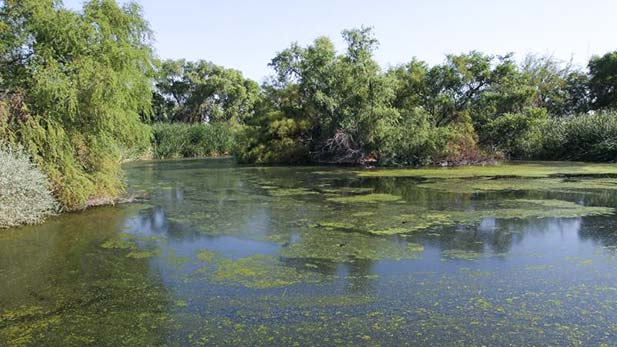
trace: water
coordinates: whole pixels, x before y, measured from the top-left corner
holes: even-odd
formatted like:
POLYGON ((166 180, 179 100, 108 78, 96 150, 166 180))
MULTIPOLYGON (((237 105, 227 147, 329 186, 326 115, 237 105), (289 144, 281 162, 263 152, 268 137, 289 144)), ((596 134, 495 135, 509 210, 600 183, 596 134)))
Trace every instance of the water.
POLYGON ((352 169, 303 167, 260 168, 236 166, 228 159, 132 163, 127 166, 129 190, 147 194, 139 204, 99 208, 53 218, 44 225, 0 232, 0 346, 384 346, 592 346, 617 345, 617 248, 616 217, 611 213, 617 197, 617 181, 611 178, 463 179, 360 177, 352 169))

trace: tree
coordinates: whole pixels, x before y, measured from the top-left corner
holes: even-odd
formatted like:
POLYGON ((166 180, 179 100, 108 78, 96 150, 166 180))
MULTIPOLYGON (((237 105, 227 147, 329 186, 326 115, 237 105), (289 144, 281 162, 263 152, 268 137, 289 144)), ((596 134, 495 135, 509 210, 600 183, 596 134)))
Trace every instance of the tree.
POLYGON ((617 107, 617 51, 608 53, 601 57, 593 57, 590 61, 588 65, 591 78, 589 82, 592 104, 595 109, 612 109, 617 107))
POLYGON ((261 92, 256 82, 244 78, 238 70, 226 69, 206 61, 190 62, 183 60, 168 60, 161 63, 153 99, 154 119, 160 121, 180 121, 192 123, 205 122, 231 122, 235 124, 241 123, 253 113, 256 101, 260 98, 261 92))
POLYGON ((148 130, 140 121, 140 115, 149 114, 151 106, 151 83, 154 71, 150 29, 141 14, 141 9, 136 3, 129 3, 120 8, 114 0, 92 0, 85 3, 81 13, 63 8, 58 0, 6 0, 0 4, 0 69, 2 76, 0 83, 1 97, 8 111, 0 122, 0 136, 10 142, 22 144, 36 162, 50 178, 56 195, 65 208, 78 208, 97 201, 111 199, 122 192, 122 184, 120 162, 122 149, 126 147, 146 146, 149 138, 148 130))

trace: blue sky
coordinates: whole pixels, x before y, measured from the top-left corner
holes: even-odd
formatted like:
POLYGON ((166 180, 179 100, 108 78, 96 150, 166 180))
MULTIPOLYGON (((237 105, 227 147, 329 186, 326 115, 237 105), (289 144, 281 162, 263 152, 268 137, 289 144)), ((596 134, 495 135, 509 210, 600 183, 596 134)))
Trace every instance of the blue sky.
MULTIPOLYGON (((548 55, 584 66, 590 56, 617 50, 617 0, 407 0, 384 0, 376 1, 354 0, 172 0, 138 0, 155 33, 157 54, 162 58, 206 59, 218 64, 240 70, 247 76, 260 81, 272 71, 266 66, 274 55, 294 41, 305 44, 322 35, 330 36, 340 50, 344 48, 340 35, 343 29, 364 25, 373 26, 381 44, 376 54, 377 61, 384 67, 407 62, 414 56, 433 64, 443 62, 446 53, 458 53, 476 50, 491 54, 503 54, 513 51, 519 59, 530 53, 548 55)), ((66 5, 73 8, 80 8, 81 0, 63 0, 66 5)))

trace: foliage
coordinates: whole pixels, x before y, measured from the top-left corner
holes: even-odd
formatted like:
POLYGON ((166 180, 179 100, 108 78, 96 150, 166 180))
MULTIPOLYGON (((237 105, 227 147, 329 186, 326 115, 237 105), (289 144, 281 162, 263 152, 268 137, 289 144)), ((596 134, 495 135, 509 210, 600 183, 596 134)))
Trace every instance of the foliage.
POLYGON ((608 108, 617 108, 617 51, 608 53, 601 57, 595 57, 590 60, 589 65, 589 69, 591 77, 589 82, 592 101, 594 106, 597 109, 608 108))
POLYGON ((50 0, 6 0, 0 6, 0 64, 1 78, 0 135, 9 142, 22 144, 36 163, 50 178, 54 193, 65 208, 72 209, 86 205, 90 199, 116 196, 123 191, 120 164, 121 149, 146 144, 149 137, 147 129, 140 121, 140 115, 149 113, 151 106, 151 81, 154 65, 151 46, 151 33, 147 23, 142 19, 140 7, 134 3, 129 3, 120 8, 114 0, 92 0, 85 3, 81 13, 63 8, 59 2, 50 0))
MULTIPOLYGON (((512 158, 537 158, 548 120, 588 112, 598 105, 593 86, 599 78, 597 69, 588 75, 569 64, 565 65, 549 57, 528 56, 518 65, 512 55, 492 56, 473 51, 466 54, 448 55, 445 62, 431 67, 415 59, 407 64, 382 71, 372 57, 378 43, 369 27, 343 31, 347 49, 343 54, 337 54, 331 41, 324 37, 317 38, 311 45, 303 47, 295 43, 277 54, 270 64, 276 72, 272 80, 263 86, 263 98, 256 103, 254 115, 245 119, 247 126, 239 138, 235 154, 244 162, 296 162, 375 163, 383 165, 469 164, 486 161, 487 157, 505 155, 512 158)), ((600 58, 595 58, 589 66, 599 66, 600 58)))
POLYGON ((47 177, 31 162, 27 154, 20 148, 14 149, 0 143, 0 179, 0 228, 6 228, 24 224, 34 224, 42 222, 46 217, 52 215, 57 209, 57 204, 52 195, 47 177))
POLYGON ((529 157, 536 159, 589 161, 604 162, 617 162, 617 112, 611 111, 588 115, 580 115, 565 119, 555 118, 549 120, 540 130, 542 137, 531 146, 533 150, 529 157))
POLYGON ((156 81, 156 89, 153 95, 153 104, 155 121, 180 121, 193 123, 200 122, 226 122, 241 123, 252 114, 254 106, 260 95, 260 90, 258 84, 251 80, 245 79, 239 71, 221 67, 206 61, 188 62, 184 60, 167 60, 160 64, 156 81))
POLYGON ((510 157, 519 158, 527 158, 533 155, 537 145, 544 135, 542 130, 548 120, 547 111, 543 108, 527 108, 520 113, 512 114, 506 114, 492 121, 487 127, 487 133, 490 138, 493 139, 494 149, 502 152, 510 157))
POLYGON ((170 124, 162 123, 157 123, 152 126, 152 138, 153 156, 158 159, 217 156, 230 153, 233 147, 234 141, 234 132, 230 126, 221 123, 205 124, 196 124, 174 123, 170 124))

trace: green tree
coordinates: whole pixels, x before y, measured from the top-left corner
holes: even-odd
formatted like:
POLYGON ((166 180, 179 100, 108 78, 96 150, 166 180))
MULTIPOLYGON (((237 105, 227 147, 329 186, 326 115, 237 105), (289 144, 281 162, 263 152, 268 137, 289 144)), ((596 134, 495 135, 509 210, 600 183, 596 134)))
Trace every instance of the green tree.
POLYGON ((239 124, 252 115, 255 105, 261 94, 258 84, 253 81, 244 78, 239 71, 221 67, 206 61, 188 62, 181 60, 168 60, 161 63, 153 99, 154 119, 161 121, 180 121, 192 123, 203 122, 228 122, 239 124))
POLYGON ((595 109, 613 109, 617 107, 617 51, 608 53, 601 57, 593 57, 590 61, 588 65, 591 78, 589 82, 592 102, 595 109))
POLYGON ((147 146, 149 138, 149 131, 140 121, 140 115, 149 114, 151 106, 151 85, 154 69, 151 45, 151 32, 137 4, 129 3, 120 8, 114 0, 92 0, 85 3, 81 12, 64 9, 59 1, 45 0, 4 0, 0 5, 0 69, 2 76, 0 83, 2 102, 9 111, 0 121, 0 136, 10 142, 22 144, 36 162, 50 178, 56 195, 65 208, 71 209, 113 198, 123 191, 120 164, 121 152, 124 147, 147 146))

